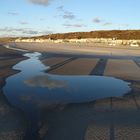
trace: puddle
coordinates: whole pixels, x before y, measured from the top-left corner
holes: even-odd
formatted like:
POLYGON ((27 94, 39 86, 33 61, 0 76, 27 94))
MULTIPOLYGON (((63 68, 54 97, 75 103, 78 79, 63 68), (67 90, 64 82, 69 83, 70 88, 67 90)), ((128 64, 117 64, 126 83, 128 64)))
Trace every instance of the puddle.
POLYGON ((8 98, 14 105, 16 104, 20 105, 21 103, 25 104, 25 102, 39 106, 42 104, 50 105, 53 104, 68 103, 87 102, 92 101, 98 99, 109 97, 121 96, 126 93, 130 90, 128 83, 121 80, 109 77, 99 76, 65 76, 46 74, 43 72, 48 68, 42 64, 39 59, 39 56, 41 56, 41 54, 36 52, 37 53, 28 53, 24 55, 30 58, 21 62, 14 66, 13 68, 17 70, 20 70, 21 72, 8 78, 6 81, 6 85, 4 89, 5 94, 8 98))
MULTIPOLYGON (((30 58, 27 60, 22 61, 14 66, 13 68, 17 70, 20 70, 21 72, 8 78, 7 78, 5 87, 3 89, 6 96, 10 103, 24 111, 31 121, 32 124, 31 124, 33 128, 37 128, 37 123, 40 117, 40 112, 42 108, 56 104, 80 103, 93 101, 99 99, 110 97, 122 96, 130 91, 130 89, 128 83, 121 80, 109 77, 97 76, 65 76, 46 74, 43 71, 50 67, 45 66, 40 62, 39 58, 41 54, 36 52, 34 53, 28 53, 24 55, 30 58)), ((34 131, 36 130, 31 130, 34 131)))

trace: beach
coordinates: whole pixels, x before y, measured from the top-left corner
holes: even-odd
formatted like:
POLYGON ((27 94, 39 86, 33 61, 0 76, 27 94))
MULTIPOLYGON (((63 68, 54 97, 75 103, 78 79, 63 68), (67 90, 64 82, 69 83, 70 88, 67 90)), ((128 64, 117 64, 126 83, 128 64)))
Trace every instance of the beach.
MULTIPOLYGON (((28 94, 22 93, 23 94, 17 92, 17 96, 22 95, 19 101, 23 102, 24 104, 33 102, 33 107, 36 107, 40 109, 40 118, 39 122, 34 122, 34 119, 27 119, 32 125, 33 128, 32 120, 37 128, 37 132, 33 131, 34 133, 30 135, 30 131, 24 131, 28 128, 22 124, 26 119, 16 113, 15 114, 14 118, 20 119, 18 125, 14 125, 10 120, 8 124, 13 124, 15 129, 21 130, 15 132, 20 135, 16 135, 14 130, 13 135, 9 132, 6 132, 1 128, 5 135, 1 134, 3 138, 11 136, 12 140, 26 139, 35 138, 39 140, 55 140, 59 139, 64 140, 82 140, 80 139, 88 140, 111 139, 123 140, 127 139, 130 140, 139 138, 140 127, 140 123, 139 119, 140 115, 140 100, 139 96, 140 90, 140 61, 138 48, 133 49, 109 48, 103 48, 108 49, 107 52, 103 51, 95 47, 99 52, 98 54, 93 48, 84 48, 82 51, 77 46, 69 47, 63 44, 56 45, 56 44, 48 45, 50 44, 28 43, 18 43, 15 47, 26 50, 29 50, 29 53, 5 48, 1 47, 1 59, 0 63, 2 80, 1 89, 6 85, 14 83, 19 84, 18 86, 11 90, 10 86, 9 92, 18 88, 24 91, 25 87, 20 85, 20 82, 15 82, 20 79, 20 75, 26 78, 23 74, 32 75, 38 69, 40 76, 32 78, 22 82, 26 84, 34 89, 37 86, 42 87, 42 93, 45 87, 48 91, 43 94, 34 94, 30 89, 28 94), (67 100, 67 96, 71 98, 74 94, 71 93, 81 93, 91 92, 90 87, 97 89, 104 93, 107 86, 111 91, 105 94, 109 93, 112 95, 108 97, 103 97, 93 101, 77 102, 74 96, 74 101, 68 102, 64 100, 63 95, 67 100), (130 88, 126 93, 121 96, 114 97, 114 92, 120 89, 112 90, 119 85, 123 84, 130 88), (34 52, 41 52, 38 58, 34 57, 34 52), (59 103, 47 104, 54 98, 55 103, 58 99, 59 103), (31 53, 31 58, 22 55, 27 53, 29 56, 31 53), (11 74, 13 79, 10 83, 9 83, 11 74), (15 66, 22 69, 16 70, 15 71, 15 66), (8 77, 9 82, 4 83, 8 77), (58 90, 62 91, 54 94, 58 90), (74 85, 71 90, 71 84, 74 85), (88 49, 88 53, 84 50, 88 49), (23 67, 19 65, 23 63, 23 67), (118 82, 115 86, 115 81, 118 82), (66 97, 65 92, 68 94, 66 97), (110 78, 110 82, 106 82, 109 80, 110 78), (60 100, 62 95, 62 100, 59 101, 60 100), (92 86, 97 84, 97 86, 92 86), (13 80, 17 77, 17 79, 13 80)), ((5 104, 8 96, 4 98, 5 104)))
POLYGON ((17 63, 20 61, 27 59, 21 55, 23 54, 16 51, 7 49, 1 46, 0 47, 0 140, 20 140, 18 139, 23 140, 26 134, 28 122, 26 119, 25 114, 19 109, 10 104, 7 98, 4 94, 3 89, 6 83, 6 78, 15 74, 19 72, 20 71, 13 70, 12 67, 17 63))
POLYGON ((92 44, 80 43, 27 43, 29 42, 25 43, 21 42, 23 43, 14 43, 14 46, 15 44, 17 48, 20 48, 35 51, 42 52, 59 53, 77 54, 82 54, 87 55, 85 54, 91 55, 89 54, 102 55, 125 56, 139 56, 140 54, 140 47, 121 46, 117 46, 101 45, 92 44))

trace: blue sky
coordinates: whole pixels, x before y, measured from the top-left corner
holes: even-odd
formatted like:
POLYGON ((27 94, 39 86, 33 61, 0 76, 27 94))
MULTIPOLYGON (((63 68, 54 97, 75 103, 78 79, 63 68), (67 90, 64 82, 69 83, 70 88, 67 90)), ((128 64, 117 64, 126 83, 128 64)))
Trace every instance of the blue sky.
POLYGON ((31 36, 47 34, 52 33, 73 32, 80 31, 106 30, 119 29, 140 29, 140 16, 139 12, 140 4, 140 0, 4 0, 0 0, 0 36, 31 36))

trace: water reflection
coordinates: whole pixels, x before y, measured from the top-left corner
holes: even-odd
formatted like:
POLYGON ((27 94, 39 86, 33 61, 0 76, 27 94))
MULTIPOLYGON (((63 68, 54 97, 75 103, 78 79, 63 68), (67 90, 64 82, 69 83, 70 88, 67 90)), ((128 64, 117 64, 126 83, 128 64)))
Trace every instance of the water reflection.
MULTIPOLYGON (((28 86, 25 88, 29 88, 31 87, 35 89, 35 91, 38 91, 38 94, 33 95, 37 97, 38 101, 38 104, 42 100, 48 104, 52 104, 56 103, 60 104, 61 103, 70 103, 83 102, 87 102, 102 98, 110 97, 114 97, 121 96, 126 93, 130 91, 130 89, 127 83, 121 80, 113 78, 108 77, 92 76, 61 76, 57 75, 43 74, 45 75, 37 76, 27 80, 24 83, 28 86)), ((33 96, 31 99, 34 100, 33 96)))
POLYGON ((122 96, 130 91, 129 85, 130 84, 121 80, 109 77, 91 76, 65 76, 45 74, 44 70, 48 68, 42 64, 39 59, 39 58, 41 54, 39 53, 28 53, 24 55, 30 58, 27 60, 22 61, 13 67, 14 69, 18 70, 22 71, 21 72, 8 78, 7 77, 6 83, 7 83, 4 88, 4 93, 11 104, 23 110, 29 118, 31 120, 32 132, 36 132, 38 128, 38 124, 40 117, 40 113, 42 109, 48 107, 53 106, 58 104, 79 103, 83 103, 92 101, 103 98, 112 97, 122 96))
POLYGON ((40 75, 42 76, 37 76, 32 78, 25 81, 25 85, 26 84, 32 87, 40 87, 45 88, 45 87, 49 89, 61 88, 65 87, 66 83, 64 81, 58 80, 54 80, 50 77, 52 76, 46 75, 40 75))
POLYGON ((47 104, 45 105, 58 104, 74 103, 83 102, 87 102, 102 98, 120 96, 130 91, 130 89, 128 83, 121 80, 109 77, 91 76, 66 76, 54 75, 46 74, 45 75, 44 70, 48 68, 42 64, 39 59, 39 58, 41 54, 39 53, 28 53, 24 55, 29 57, 29 59, 21 62, 14 66, 14 69, 18 70, 22 71, 21 72, 8 78, 6 82, 8 82, 7 83, 4 89, 5 93, 5 94, 9 100, 11 102, 15 105, 21 106, 25 108, 25 106, 29 106, 32 108, 37 108, 34 106, 40 106, 40 104, 47 104), (25 100, 26 98, 26 102, 25 104, 25 100), (11 93, 12 90, 12 95, 11 93))

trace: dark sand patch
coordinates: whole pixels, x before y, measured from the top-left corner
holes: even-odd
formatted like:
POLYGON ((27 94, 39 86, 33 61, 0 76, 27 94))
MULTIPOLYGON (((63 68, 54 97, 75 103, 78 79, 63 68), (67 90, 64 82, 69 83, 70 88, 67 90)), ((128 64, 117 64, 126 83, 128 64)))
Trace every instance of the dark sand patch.
POLYGON ((118 111, 116 110, 120 111, 123 110, 121 111, 126 110, 124 111, 129 110, 135 110, 136 112, 137 108, 137 105, 136 107, 135 101, 133 97, 134 96, 130 97, 126 98, 128 97, 125 98, 113 98, 112 101, 113 102, 112 109, 113 110, 118 111))
MULTIPOLYGON (((122 104, 122 109, 117 110, 119 109, 114 108, 113 110, 109 109, 108 103, 106 99, 104 105, 103 104, 103 99, 100 105, 98 102, 98 106, 103 107, 103 108, 97 108, 99 109, 90 106, 91 103, 83 104, 73 104, 66 106, 61 110, 57 110, 51 111, 47 113, 46 118, 48 126, 48 130, 47 132, 44 140, 58 140, 56 139, 65 140, 65 139, 69 140, 73 139, 74 140, 79 140, 83 139, 88 140, 106 140, 110 139, 119 138, 123 140, 125 140, 125 136, 126 134, 128 140, 133 140, 133 138, 139 138, 140 130, 140 123, 139 119, 140 115, 140 112, 135 109, 134 110, 126 108, 123 107, 124 104, 122 104), (105 107, 103 106, 108 106, 108 109, 104 108, 105 107), (130 138, 127 136, 131 135, 131 137, 130 138), (125 126, 126 124, 127 128, 126 130, 125 126), (132 131, 129 130, 134 130, 132 131)), ((120 104, 123 102, 117 102, 120 104)), ((119 101, 119 97, 117 100, 119 101)))
POLYGON ((63 62, 69 58, 67 57, 53 57, 51 58, 47 58, 42 60, 42 63, 47 66, 52 66, 57 64, 63 62))
POLYGON ((112 60, 114 59, 110 60, 112 59, 108 60, 106 68, 104 74, 105 76, 109 76, 116 77, 121 79, 132 80, 140 80, 140 68, 131 60, 112 60))
POLYGON ((2 56, 2 59, 0 59, 0 140, 23 140, 26 134, 27 125, 27 121, 22 111, 18 109, 17 109, 9 104, 8 101, 4 95, 2 89, 6 83, 5 84, 5 79, 9 76, 13 75, 14 74, 18 72, 13 70, 12 71, 12 66, 19 62, 20 61, 25 59, 22 55, 15 51, 11 50, 5 48, 0 46, 0 56, 2 56))
POLYGON ((95 67, 91 72, 90 75, 97 75, 102 76, 104 73, 105 68, 107 63, 107 59, 100 59, 95 67))
POLYGON ((50 68, 46 70, 47 73, 51 73, 51 71, 54 71, 59 68, 77 59, 76 57, 72 57, 64 61, 51 66, 50 67, 50 68))
POLYGON ((107 99, 97 100, 95 102, 93 108, 94 109, 98 111, 110 111, 111 109, 111 105, 110 107, 111 103, 111 99, 109 98, 105 98, 107 99))
POLYGON ((98 59, 82 58, 80 58, 78 59, 68 63, 61 67, 59 67, 56 69, 49 72, 49 73, 53 74, 68 75, 89 75, 93 68, 96 66, 98 59))
POLYGON ((0 45, 0 57, 8 57, 8 58, 12 57, 13 58, 22 57, 21 54, 21 52, 18 52, 14 50, 8 49, 3 46, 0 45))
POLYGON ((23 113, 19 110, 14 108, 15 107, 10 106, 8 102, 7 101, 7 100, 3 94, 4 93, 0 93, 0 140, 23 140, 26 134, 27 124, 27 122, 23 113))
POLYGON ((22 57, 18 58, 13 58, 15 59, 10 58, 5 60, 4 58, 4 60, 0 60, 0 68, 5 68, 10 66, 8 65, 12 65, 12 66, 16 64, 18 62, 24 60, 24 58, 22 57))
POLYGON ((115 140, 139 140, 140 136, 140 127, 138 126, 134 126, 136 125, 132 126, 134 125, 130 126, 127 124, 123 125, 125 124, 118 126, 115 128, 115 140))
POLYGON ((86 131, 85 137, 84 140, 110 140, 110 138, 109 127, 107 126, 99 126, 97 125, 96 127, 96 124, 92 124, 94 125, 89 125, 86 131))

